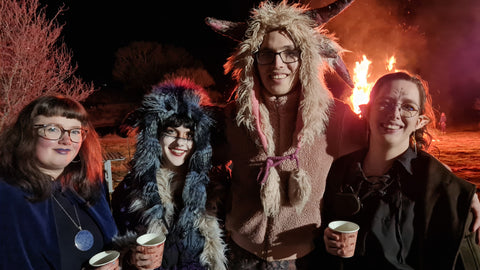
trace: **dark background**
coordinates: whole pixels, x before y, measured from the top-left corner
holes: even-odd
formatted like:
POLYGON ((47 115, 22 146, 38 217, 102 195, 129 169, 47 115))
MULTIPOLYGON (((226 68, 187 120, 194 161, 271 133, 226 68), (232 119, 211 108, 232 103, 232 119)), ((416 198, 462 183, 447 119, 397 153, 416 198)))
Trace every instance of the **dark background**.
MULTIPOLYGON (((350 51, 343 56, 351 75, 357 61, 365 55, 372 61, 370 81, 374 81, 385 72, 385 60, 394 54, 397 59, 397 68, 420 74, 429 84, 435 108, 438 114, 442 111, 446 112, 450 124, 466 124, 478 122, 480 115, 473 108, 474 100, 480 96, 480 0, 357 0, 346 10, 324 27, 336 35, 340 44, 350 51)), ((212 31, 203 21, 208 16, 235 21, 245 21, 251 9, 261 2, 252 0, 174 1, 157 0, 153 1, 57 0, 42 0, 50 14, 63 4, 67 9, 58 19, 64 25, 63 38, 72 51, 74 62, 78 64, 78 75, 87 81, 93 81, 98 88, 112 84, 111 75, 116 50, 134 41, 152 41, 184 48, 201 61, 215 80, 217 90, 230 92, 234 85, 229 75, 223 74, 223 64, 236 46, 235 42, 212 31)), ((334 75, 329 74, 326 79, 335 96, 343 98, 352 91, 334 75)), ((316 8, 329 4, 332 0, 312 0, 311 5, 316 8)))

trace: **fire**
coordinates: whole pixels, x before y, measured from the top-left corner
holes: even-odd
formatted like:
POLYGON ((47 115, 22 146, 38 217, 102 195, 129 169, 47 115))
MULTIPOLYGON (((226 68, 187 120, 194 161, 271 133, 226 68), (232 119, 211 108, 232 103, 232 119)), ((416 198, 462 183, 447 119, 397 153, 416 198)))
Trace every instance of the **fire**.
MULTIPOLYGON (((352 109, 356 114, 360 115, 361 112, 360 107, 363 104, 367 104, 369 101, 369 97, 370 93, 373 83, 368 80, 370 76, 369 72, 369 68, 372 63, 364 54, 363 56, 363 61, 355 63, 354 74, 353 81, 355 86, 353 90, 352 94, 349 98, 350 104, 351 102, 352 109)), ((394 69, 394 65, 396 64, 396 57, 392 56, 386 60, 386 70, 390 72, 394 69)))
POLYGON ((396 60, 394 56, 391 56, 387 61, 387 71, 392 71, 393 68, 396 62, 396 60))
POLYGON ((352 110, 353 109, 356 114, 360 114, 361 113, 359 105, 363 104, 367 104, 369 100, 369 96, 372 84, 368 82, 369 73, 368 72, 369 67, 372 62, 363 54, 363 61, 355 63, 354 73, 354 77, 353 79, 355 87, 354 87, 352 95, 350 97, 350 101, 353 106, 352 110))

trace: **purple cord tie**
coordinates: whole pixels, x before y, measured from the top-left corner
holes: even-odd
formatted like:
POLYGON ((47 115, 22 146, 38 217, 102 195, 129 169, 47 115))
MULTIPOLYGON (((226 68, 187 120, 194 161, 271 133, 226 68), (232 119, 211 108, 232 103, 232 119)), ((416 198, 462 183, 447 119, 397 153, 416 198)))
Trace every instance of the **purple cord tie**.
POLYGON ((279 165, 284 161, 288 159, 288 160, 292 160, 292 159, 296 161, 297 168, 299 167, 299 163, 297 153, 298 155, 299 148, 297 148, 295 152, 292 154, 285 156, 275 156, 267 157, 264 167, 260 169, 260 171, 257 177, 257 182, 259 182, 260 177, 261 179, 260 184, 264 184, 267 179, 269 174, 270 168, 275 167, 279 165))

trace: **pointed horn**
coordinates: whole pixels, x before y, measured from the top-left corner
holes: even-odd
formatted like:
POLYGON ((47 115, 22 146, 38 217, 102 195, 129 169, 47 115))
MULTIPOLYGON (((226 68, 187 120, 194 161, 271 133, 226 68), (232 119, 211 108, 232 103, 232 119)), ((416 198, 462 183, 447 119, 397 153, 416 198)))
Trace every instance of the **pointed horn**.
POLYGON ((345 64, 341 58, 339 57, 337 57, 334 61, 332 65, 334 70, 344 81, 346 83, 352 88, 354 88, 355 87, 353 81, 345 64))
POLYGON ((354 84, 349 72, 345 64, 339 54, 332 48, 322 48, 319 53, 322 57, 327 59, 328 64, 343 80, 346 83, 352 88, 354 88, 354 84))
POLYGON ((313 10, 307 11, 307 14, 315 20, 318 24, 318 25, 322 25, 326 23, 331 19, 340 13, 354 1, 352 0, 338 0, 333 3, 324 7, 315 9, 313 10))
POLYGON ((241 42, 243 39, 247 28, 247 24, 243 22, 235 22, 223 20, 216 19, 211 17, 206 17, 205 20, 206 24, 210 26, 214 31, 230 38, 237 41, 241 42))

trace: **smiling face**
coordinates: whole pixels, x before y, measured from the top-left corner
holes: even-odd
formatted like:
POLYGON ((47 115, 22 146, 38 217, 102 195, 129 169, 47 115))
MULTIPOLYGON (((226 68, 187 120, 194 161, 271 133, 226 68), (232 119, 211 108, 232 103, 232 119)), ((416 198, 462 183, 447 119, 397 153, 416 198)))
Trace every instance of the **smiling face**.
MULTIPOLYGON (((36 142, 35 151, 36 159, 38 160, 39 168, 42 172, 56 179, 63 171, 64 169, 77 155, 81 146, 82 142, 71 142, 68 132, 65 132, 60 139, 56 140, 45 139, 39 135, 36 142)), ((47 117, 39 114, 34 120, 34 125, 41 125, 54 124, 66 130, 77 128, 81 128, 82 126, 80 121, 76 119, 72 119, 61 116, 47 117)))
POLYGON ((163 158, 162 162, 163 166, 173 171, 176 171, 189 159, 194 147, 193 139, 193 135, 189 128, 185 128, 183 125, 178 127, 168 127, 160 136, 160 144, 162 148, 163 154, 163 158))
MULTIPOLYGON (((260 78, 265 89, 270 95, 279 96, 285 95, 292 91, 297 84, 298 83, 300 60, 290 63, 284 63, 279 54, 276 54, 272 63, 268 64, 259 64, 257 60, 257 66, 260 78)), ((286 32, 276 30, 266 34, 262 43, 259 49, 260 52, 270 52, 277 53, 285 51, 295 51, 296 48, 293 42, 286 32)))
POLYGON ((420 104, 420 97, 419 90, 416 84, 406 80, 398 79, 385 83, 380 87, 371 103, 367 117, 371 134, 370 135, 370 144, 374 143, 386 149, 397 149, 401 152, 405 151, 408 147, 410 142, 410 135, 416 130, 422 127, 428 123, 428 117, 419 114, 420 104))

